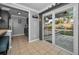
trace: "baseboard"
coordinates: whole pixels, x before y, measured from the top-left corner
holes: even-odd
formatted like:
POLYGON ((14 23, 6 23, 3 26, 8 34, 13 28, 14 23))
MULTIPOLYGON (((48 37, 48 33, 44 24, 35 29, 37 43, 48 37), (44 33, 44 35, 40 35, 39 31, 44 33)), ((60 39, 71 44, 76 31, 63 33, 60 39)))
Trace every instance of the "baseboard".
POLYGON ((17 34, 15 35, 11 35, 14 36, 20 36, 25 34, 17 34))
POLYGON ((11 49, 13 47, 11 46, 8 48, 11 49))
POLYGON ((30 40, 29 39, 29 43, 39 40, 39 37, 38 39, 30 40))

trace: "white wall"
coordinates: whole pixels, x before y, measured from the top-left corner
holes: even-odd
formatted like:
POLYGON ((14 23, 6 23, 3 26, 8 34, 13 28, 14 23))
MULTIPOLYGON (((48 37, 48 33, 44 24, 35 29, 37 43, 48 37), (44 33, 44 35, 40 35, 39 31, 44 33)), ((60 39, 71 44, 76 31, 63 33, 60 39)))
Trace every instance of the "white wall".
MULTIPOLYGON (((78 17, 78 56, 79 54, 79 15, 78 17)), ((78 16, 79 14, 79 2, 78 4, 78 16)))
POLYGON ((38 15, 36 12, 30 11, 29 16, 29 42, 30 42, 34 41, 39 40, 39 18, 32 18, 33 15, 38 15))
POLYGON ((13 36, 23 35, 24 33, 24 28, 26 23, 26 19, 27 17, 18 16, 16 15, 12 15, 11 17, 12 23, 11 21, 12 25, 12 32, 13 36), (18 23, 18 19, 21 19, 21 24, 18 23))

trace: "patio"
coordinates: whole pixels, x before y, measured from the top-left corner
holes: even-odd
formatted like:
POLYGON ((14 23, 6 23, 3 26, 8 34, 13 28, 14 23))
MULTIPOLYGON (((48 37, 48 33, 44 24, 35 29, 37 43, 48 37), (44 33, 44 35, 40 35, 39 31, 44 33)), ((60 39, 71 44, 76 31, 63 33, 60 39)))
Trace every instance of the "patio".
MULTIPOLYGON (((60 46, 61 47, 70 51, 73 52, 73 37, 72 36, 64 35, 63 35, 59 33, 57 33, 55 39, 56 37, 55 41, 56 45, 60 46)), ((52 35, 48 35, 50 36, 45 36, 45 40, 51 43, 52 43, 52 42, 51 38, 52 40, 52 35)))

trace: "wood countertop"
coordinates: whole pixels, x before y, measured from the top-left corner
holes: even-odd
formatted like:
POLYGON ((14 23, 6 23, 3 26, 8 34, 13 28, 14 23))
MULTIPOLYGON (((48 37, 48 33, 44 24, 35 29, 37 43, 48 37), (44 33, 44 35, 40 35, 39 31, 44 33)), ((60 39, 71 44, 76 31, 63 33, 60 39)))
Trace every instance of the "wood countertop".
POLYGON ((1 28, 0 33, 0 37, 4 36, 7 31, 8 30, 2 30, 1 28))

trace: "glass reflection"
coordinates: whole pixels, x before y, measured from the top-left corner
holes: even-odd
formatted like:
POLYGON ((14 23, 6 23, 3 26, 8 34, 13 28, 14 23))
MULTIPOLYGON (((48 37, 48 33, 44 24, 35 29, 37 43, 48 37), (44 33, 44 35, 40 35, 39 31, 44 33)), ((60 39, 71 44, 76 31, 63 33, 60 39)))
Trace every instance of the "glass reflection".
POLYGON ((56 45, 57 45, 63 48, 72 52, 73 52, 73 8, 71 8, 67 10, 66 11, 55 14, 55 41, 56 45))
POLYGON ((44 39, 49 42, 52 43, 52 15, 47 15, 49 16, 45 16, 44 19, 44 39))

